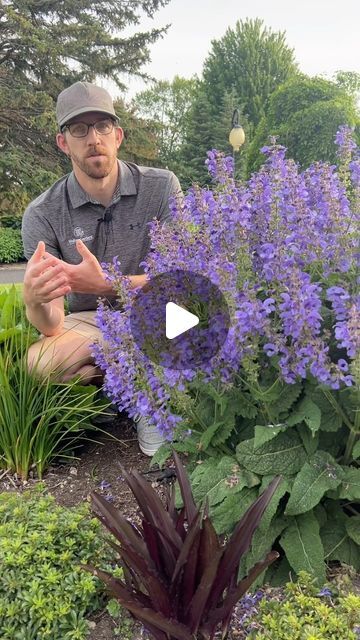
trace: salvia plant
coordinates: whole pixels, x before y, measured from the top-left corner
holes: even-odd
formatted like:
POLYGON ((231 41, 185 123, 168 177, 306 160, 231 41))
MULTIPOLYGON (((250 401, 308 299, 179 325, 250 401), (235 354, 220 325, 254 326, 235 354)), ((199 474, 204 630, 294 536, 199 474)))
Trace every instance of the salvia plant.
MULTIPOLYGON (((155 364, 138 348, 131 329, 131 311, 138 291, 132 290, 117 258, 104 268, 118 295, 121 311, 99 305, 98 320, 105 344, 93 346, 96 360, 105 371, 105 389, 114 402, 131 417, 141 413, 167 436, 176 450, 191 454, 190 464, 200 460, 192 478, 196 500, 209 499, 209 507, 217 533, 231 532, 246 503, 250 504, 278 473, 285 479, 274 497, 258 537, 254 536, 254 557, 260 557, 266 546, 278 541, 284 553, 279 575, 286 579, 290 570, 307 570, 324 582, 327 561, 338 560, 360 568, 358 502, 360 498, 360 299, 359 252, 360 208, 360 156, 350 128, 342 127, 337 134, 338 166, 318 162, 302 172, 274 139, 263 149, 265 164, 244 184, 233 179, 233 161, 214 150, 208 153, 207 165, 214 182, 213 188, 192 187, 185 196, 172 199, 170 223, 160 226, 155 219, 150 225, 151 251, 142 266, 149 277, 178 270, 201 274, 219 287, 227 302, 231 323, 223 346, 207 363, 198 368, 176 369, 155 364)), ((170 454, 170 446, 159 451, 158 463, 170 454)))
POLYGON ((225 543, 217 535, 206 510, 196 507, 187 475, 175 451, 174 458, 177 476, 184 505, 179 511, 175 507, 175 490, 168 491, 165 505, 150 484, 135 470, 129 472, 122 470, 123 475, 134 495, 141 513, 141 526, 137 526, 126 519, 115 507, 96 492, 91 492, 94 513, 119 542, 109 541, 112 547, 118 552, 120 564, 124 572, 124 581, 86 563, 81 566, 103 581, 112 595, 140 621, 157 640, 211 640, 219 627, 225 639, 234 606, 248 589, 256 578, 279 554, 275 551, 270 551, 250 569, 246 577, 238 581, 239 563, 250 547, 252 537, 273 494, 281 481, 279 477, 274 479, 260 496, 247 510, 225 543))

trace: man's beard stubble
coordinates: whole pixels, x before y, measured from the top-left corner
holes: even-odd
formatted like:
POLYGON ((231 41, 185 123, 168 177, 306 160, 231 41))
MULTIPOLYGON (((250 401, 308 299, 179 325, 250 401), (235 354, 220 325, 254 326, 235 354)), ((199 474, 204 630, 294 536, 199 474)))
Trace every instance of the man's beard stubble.
POLYGON ((95 152, 97 153, 101 153, 103 157, 99 160, 89 160, 89 156, 82 159, 77 155, 73 152, 68 154, 69 157, 85 174, 94 179, 101 179, 109 175, 113 167, 116 160, 116 154, 109 155, 101 150, 96 149, 95 152), (104 156, 107 156, 105 161, 104 156))

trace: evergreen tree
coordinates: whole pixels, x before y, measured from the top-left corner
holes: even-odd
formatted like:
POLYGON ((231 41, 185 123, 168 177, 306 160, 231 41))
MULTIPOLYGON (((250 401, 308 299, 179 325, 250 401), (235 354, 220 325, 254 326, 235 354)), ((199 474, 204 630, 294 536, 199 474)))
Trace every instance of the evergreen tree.
POLYGON ((239 152, 234 153, 236 173, 237 178, 243 177, 245 173, 246 158, 248 142, 250 135, 250 127, 246 117, 242 114, 241 103, 234 89, 225 92, 219 103, 217 112, 213 111, 205 90, 204 84, 200 83, 191 109, 189 113, 189 123, 185 137, 185 142, 180 152, 181 164, 184 170, 179 174, 186 186, 194 182, 201 184, 210 184, 210 178, 205 163, 207 151, 214 148, 232 156, 233 150, 229 142, 229 136, 232 126, 232 117, 235 109, 238 109, 240 116, 240 122, 244 129, 246 142, 239 152))
POLYGON ((133 0, 129 1, 99 0, 95 3, 90 0, 2 0, 0 7, 0 212, 3 208, 1 202, 9 203, 9 194, 14 190, 18 192, 22 203, 38 194, 63 172, 67 162, 56 149, 54 138, 56 127, 54 112, 56 96, 65 87, 78 80, 95 82, 102 78, 114 81, 119 88, 124 88, 123 78, 125 74, 147 77, 142 70, 143 66, 149 59, 149 46, 166 32, 166 28, 158 28, 125 36, 121 33, 128 27, 138 24, 142 11, 152 18, 157 9, 166 5, 169 0, 133 0))
POLYGON ((272 92, 283 83, 296 74, 298 70, 294 58, 293 50, 286 45, 285 34, 281 32, 273 32, 262 25, 263 21, 259 19, 253 20, 237 21, 234 30, 228 28, 225 34, 221 39, 212 41, 212 49, 204 64, 203 77, 206 92, 213 111, 217 110, 223 98, 225 92, 234 89, 236 93, 241 99, 243 111, 247 116, 252 125, 256 126, 265 113, 268 99, 272 92))

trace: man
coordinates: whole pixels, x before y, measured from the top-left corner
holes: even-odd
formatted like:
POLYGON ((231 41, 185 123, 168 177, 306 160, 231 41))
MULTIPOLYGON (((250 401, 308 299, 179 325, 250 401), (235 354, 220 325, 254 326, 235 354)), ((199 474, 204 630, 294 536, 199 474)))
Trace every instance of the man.
POLYGON ((56 137, 57 146, 71 159, 72 172, 55 183, 46 191, 28 205, 23 217, 22 233, 25 255, 28 261, 24 279, 24 299, 28 319, 42 334, 41 339, 30 347, 28 355, 29 367, 36 366, 40 373, 54 373, 59 380, 66 381, 79 374, 84 382, 101 384, 102 372, 96 367, 89 346, 102 335, 94 320, 98 296, 106 297, 110 303, 115 303, 115 293, 105 278, 100 262, 111 262, 114 256, 118 256, 124 275, 129 275, 133 288, 145 285, 146 277, 138 264, 147 256, 150 245, 147 223, 155 217, 163 223, 169 216, 169 197, 181 191, 176 175, 166 170, 138 166, 117 159, 117 152, 123 139, 123 132, 118 122, 111 98, 106 90, 86 82, 77 82, 58 95, 56 110, 59 132, 56 137), (64 315, 64 296, 68 297, 70 315, 64 315))

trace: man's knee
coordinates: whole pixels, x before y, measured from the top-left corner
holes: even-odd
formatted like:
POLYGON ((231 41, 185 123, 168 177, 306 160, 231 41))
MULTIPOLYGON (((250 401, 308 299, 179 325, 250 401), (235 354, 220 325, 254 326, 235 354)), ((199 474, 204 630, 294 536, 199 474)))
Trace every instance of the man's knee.
POLYGON ((92 365, 96 368, 91 352, 91 348, 92 340, 68 331, 57 336, 45 337, 34 343, 29 347, 27 357, 28 365, 28 369, 34 372, 42 378, 48 375, 57 380, 68 380, 73 377, 86 365, 92 365))

